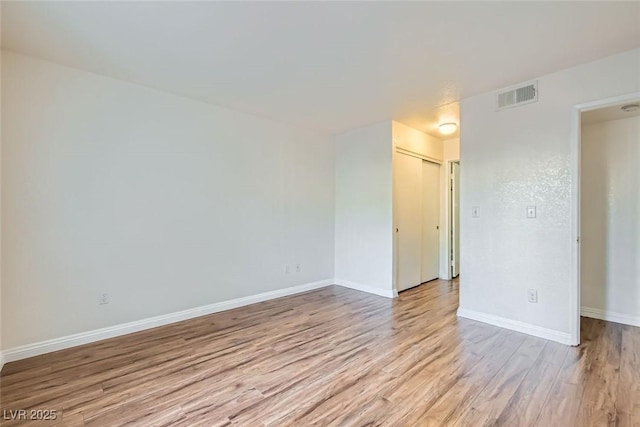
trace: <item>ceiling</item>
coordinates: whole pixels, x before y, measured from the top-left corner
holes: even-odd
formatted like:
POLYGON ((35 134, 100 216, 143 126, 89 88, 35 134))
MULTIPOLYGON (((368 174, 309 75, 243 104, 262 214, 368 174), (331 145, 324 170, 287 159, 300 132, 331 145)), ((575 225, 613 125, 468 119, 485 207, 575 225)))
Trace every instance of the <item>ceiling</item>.
POLYGON ((250 2, 2 2, 2 46, 7 49, 216 104, 300 127, 335 133, 391 118, 435 135, 438 122, 458 121, 458 100, 640 46, 640 2, 250 2))
POLYGON ((640 105, 640 98, 639 100, 626 102, 622 104, 598 109, 584 112, 581 115, 581 122, 583 125, 592 124, 608 121, 640 116, 640 108, 629 112, 625 112, 620 108, 625 105, 635 104, 640 105))

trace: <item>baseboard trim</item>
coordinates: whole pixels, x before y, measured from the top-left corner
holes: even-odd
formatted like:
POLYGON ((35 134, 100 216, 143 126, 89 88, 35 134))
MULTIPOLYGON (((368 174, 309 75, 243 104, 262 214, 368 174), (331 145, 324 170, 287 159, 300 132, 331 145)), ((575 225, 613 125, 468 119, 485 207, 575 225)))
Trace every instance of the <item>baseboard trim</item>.
POLYGON ((581 316, 591 318, 613 322, 623 324, 640 327, 640 316, 634 316, 606 310, 599 309, 588 307, 581 307, 581 316))
POLYGON ((0 355, 0 360, 2 364, 73 347, 157 327, 248 305, 308 291, 328 286, 334 283, 333 278, 314 282, 225 301, 136 321, 48 340, 4 350, 0 355))
POLYGON ((515 331, 538 337, 568 345, 576 345, 572 339, 571 334, 530 324, 519 321, 488 314, 462 308, 459 308, 457 312, 458 316, 515 331))
POLYGON ((0 372, 1 372, 3 367, 4 367, 5 362, 4 355, 2 351, 0 351, 0 372))
POLYGON ((393 289, 386 290, 346 280, 336 278, 334 283, 337 285, 348 288, 388 298, 397 298, 398 294, 397 290, 393 289))

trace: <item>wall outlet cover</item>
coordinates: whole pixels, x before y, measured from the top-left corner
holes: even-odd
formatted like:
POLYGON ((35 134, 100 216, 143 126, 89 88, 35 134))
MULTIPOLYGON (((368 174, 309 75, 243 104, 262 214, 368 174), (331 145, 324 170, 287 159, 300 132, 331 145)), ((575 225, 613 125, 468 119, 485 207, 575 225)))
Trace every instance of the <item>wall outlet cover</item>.
POLYGON ((536 206, 527 206, 526 210, 527 214, 527 218, 536 218, 536 206))
POLYGON ((109 302, 108 294, 106 293, 99 293, 98 298, 98 304, 101 305, 108 304, 109 302))

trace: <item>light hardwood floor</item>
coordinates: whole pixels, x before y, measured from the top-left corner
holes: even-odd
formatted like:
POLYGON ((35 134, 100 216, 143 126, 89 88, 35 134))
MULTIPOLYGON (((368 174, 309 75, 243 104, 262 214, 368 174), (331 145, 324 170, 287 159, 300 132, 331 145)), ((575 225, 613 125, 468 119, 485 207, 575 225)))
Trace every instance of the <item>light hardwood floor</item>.
MULTIPOLYGON (((433 281, 405 292, 396 301, 334 286, 175 324, 8 364, 0 376, 1 408, 5 411, 21 409, 56 409, 59 419, 34 425, 102 426, 131 425, 211 426, 232 425, 250 426, 365 425, 403 426, 478 425, 524 426, 640 426, 640 328, 583 318, 582 346, 573 348, 465 319, 455 318, 458 298, 457 282, 433 281)), ((4 420, 6 426, 21 424, 4 420)))

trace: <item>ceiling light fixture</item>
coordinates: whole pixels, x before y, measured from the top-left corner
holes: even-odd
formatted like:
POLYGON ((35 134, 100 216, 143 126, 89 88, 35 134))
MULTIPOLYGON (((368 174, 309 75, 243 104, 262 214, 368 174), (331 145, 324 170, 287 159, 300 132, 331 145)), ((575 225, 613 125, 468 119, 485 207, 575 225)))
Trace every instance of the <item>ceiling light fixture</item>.
POLYGON ((447 135, 455 133, 458 127, 456 123, 444 123, 439 125, 439 132, 444 135, 447 135))
POLYGON ((640 104, 629 104, 621 107, 621 110, 625 112, 626 113, 632 112, 637 110, 640 109, 640 104))

